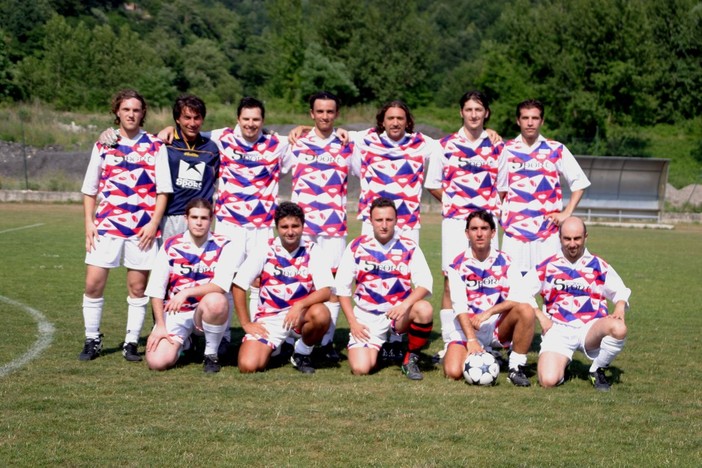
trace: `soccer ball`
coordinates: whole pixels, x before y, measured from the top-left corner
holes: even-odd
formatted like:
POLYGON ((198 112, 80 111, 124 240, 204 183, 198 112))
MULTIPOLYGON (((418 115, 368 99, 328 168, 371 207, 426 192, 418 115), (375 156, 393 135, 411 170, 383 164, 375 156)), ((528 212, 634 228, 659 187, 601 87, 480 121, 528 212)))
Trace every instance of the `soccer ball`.
POLYGON ((494 356, 486 351, 481 353, 469 355, 465 361, 463 374, 467 383, 473 385, 481 385, 485 386, 494 385, 498 377, 500 368, 494 356))

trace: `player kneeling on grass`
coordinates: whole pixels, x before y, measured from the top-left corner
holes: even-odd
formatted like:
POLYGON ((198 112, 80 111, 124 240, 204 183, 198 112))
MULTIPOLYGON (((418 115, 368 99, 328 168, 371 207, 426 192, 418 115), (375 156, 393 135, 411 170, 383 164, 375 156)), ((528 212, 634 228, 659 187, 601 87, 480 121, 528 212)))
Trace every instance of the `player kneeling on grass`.
POLYGON ((517 267, 512 267, 510 258, 502 252, 492 248, 492 240, 496 234, 495 218, 485 210, 470 213, 466 222, 466 234, 469 244, 467 249, 453 260, 447 269, 447 273, 453 310, 441 310, 442 335, 447 348, 443 361, 444 371, 447 377, 457 380, 463 379, 464 363, 468 355, 503 347, 510 347, 508 380, 517 386, 525 387, 531 385, 524 371, 527 360, 527 354, 533 338, 535 317, 532 307, 518 295, 517 286, 522 277, 517 267))
POLYGON ((220 372, 220 366, 217 351, 223 336, 228 327, 229 305, 225 292, 229 290, 236 270, 243 261, 244 253, 241 244, 210 232, 213 211, 211 203, 203 199, 196 199, 188 202, 185 212, 187 231, 167 239, 160 250, 145 293, 150 297, 154 314, 155 325, 147 340, 146 361, 151 370, 165 370, 176 365, 181 349, 192 333, 205 334, 205 344, 204 371, 208 373, 220 372))
POLYGON ((238 355, 238 365, 242 374, 266 370, 273 350, 279 347, 289 335, 297 338, 291 360, 294 367, 303 373, 310 374, 316 372, 310 359, 314 344, 320 343, 330 324, 330 312, 324 304, 330 297, 333 280, 331 269, 323 253, 316 243, 303 241, 304 211, 293 202, 282 202, 275 211, 274 221, 278 236, 264 248, 248 257, 242 266, 234 282, 233 295, 235 309, 243 329, 246 333, 238 355), (257 278, 260 278, 260 294, 257 309, 252 322, 247 306, 246 291, 257 278))
POLYGON ((374 235, 362 235, 351 242, 344 253, 337 274, 337 293, 343 311, 350 325, 350 340, 348 346, 348 357, 351 370, 356 375, 369 374, 376 366, 379 352, 389 330, 401 333, 409 332, 408 349, 403 360, 402 371, 411 380, 421 380, 423 376, 418 366, 418 352, 428 341, 432 327, 432 305, 424 299, 432 293, 433 280, 427 262, 418 244, 409 238, 403 237, 395 229, 397 221, 397 211, 395 205, 390 199, 380 197, 372 202, 369 215, 374 235), (352 284, 355 280, 356 286, 354 297, 356 306, 351 303, 352 284))
POLYGON ((604 370, 623 349, 627 333, 625 315, 631 290, 625 286, 620 276, 605 261, 586 250, 587 231, 583 220, 570 216, 561 224, 559 234, 561 246, 560 252, 540 262, 525 278, 528 290, 533 295, 540 292, 544 300, 545 314, 536 308, 543 335, 537 369, 539 382, 544 387, 552 387, 563 383, 566 367, 572 359, 574 351, 579 350, 593 361, 589 371, 589 380, 598 391, 609 391, 611 385, 606 379, 604 370), (608 315, 607 299, 615 304, 614 313, 608 315))

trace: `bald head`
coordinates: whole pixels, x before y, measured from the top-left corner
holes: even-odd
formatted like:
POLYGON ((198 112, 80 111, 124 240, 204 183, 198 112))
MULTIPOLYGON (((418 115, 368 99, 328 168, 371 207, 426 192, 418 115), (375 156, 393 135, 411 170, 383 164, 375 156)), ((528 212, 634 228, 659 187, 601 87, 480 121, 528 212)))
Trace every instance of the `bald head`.
POLYGON ((578 260, 584 253, 587 236, 586 226, 580 218, 572 216, 566 219, 560 226, 559 235, 564 256, 572 263, 578 260))

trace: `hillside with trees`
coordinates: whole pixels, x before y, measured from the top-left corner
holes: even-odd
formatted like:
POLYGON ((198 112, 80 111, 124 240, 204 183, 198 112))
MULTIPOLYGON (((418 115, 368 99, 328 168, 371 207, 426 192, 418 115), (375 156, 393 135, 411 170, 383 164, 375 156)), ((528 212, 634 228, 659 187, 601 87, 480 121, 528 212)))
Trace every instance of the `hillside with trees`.
MULTIPOLYGON (((138 88, 154 106, 168 106, 182 91, 198 94, 209 103, 234 103, 243 95, 255 95, 291 111, 303 110, 306 95, 323 88, 340 95, 345 105, 374 104, 400 97, 414 107, 454 108, 459 95, 473 87, 487 92, 493 101, 492 126, 505 135, 512 135, 514 105, 527 97, 536 97, 547 105, 546 122, 549 136, 565 141, 577 153, 651 156, 649 128, 666 124, 702 141, 702 2, 694 0, 229 0, 147 0, 136 2, 89 0, 1 0, 0 13, 0 99, 8 103, 41 101, 59 110, 92 111, 104 108, 115 89, 127 86, 138 88)), ((688 154, 701 167, 702 142, 688 154)))

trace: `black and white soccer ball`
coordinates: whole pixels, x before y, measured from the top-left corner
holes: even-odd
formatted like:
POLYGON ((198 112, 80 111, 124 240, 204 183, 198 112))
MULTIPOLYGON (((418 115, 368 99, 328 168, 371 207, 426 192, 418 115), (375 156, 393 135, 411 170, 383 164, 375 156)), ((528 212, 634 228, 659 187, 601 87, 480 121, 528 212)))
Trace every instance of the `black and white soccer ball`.
POLYGON ((467 384, 488 386, 496 384, 500 368, 498 363, 493 355, 487 352, 476 353, 468 356, 464 364, 463 374, 467 384))

